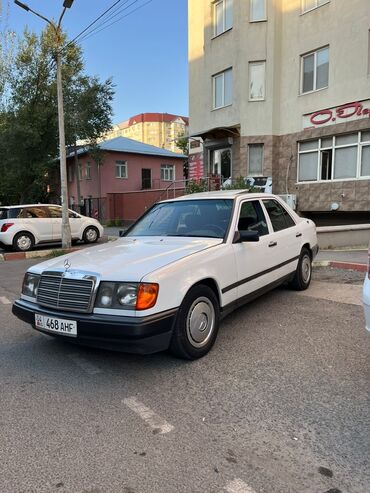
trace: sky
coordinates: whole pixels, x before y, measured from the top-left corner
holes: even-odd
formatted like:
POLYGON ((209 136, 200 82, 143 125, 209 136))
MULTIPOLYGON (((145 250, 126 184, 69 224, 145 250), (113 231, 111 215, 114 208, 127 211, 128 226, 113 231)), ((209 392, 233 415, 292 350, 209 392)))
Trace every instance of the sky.
MULTIPOLYGON (((144 5, 148 0, 121 0, 117 7, 125 10, 109 22, 113 22, 143 4, 143 7, 102 31, 81 42, 85 61, 85 70, 88 75, 97 75, 102 80, 112 77, 115 84, 114 115, 114 124, 141 112, 165 112, 188 116, 187 22, 187 0, 151 0, 148 4, 144 5)), ((67 10, 62 25, 71 39, 78 34, 117 0, 74 0, 72 7, 67 10)), ((21 36, 25 26, 38 33, 44 28, 45 22, 15 5, 12 0, 2 0, 3 5, 9 2, 8 27, 21 36)), ((49 18, 58 18, 62 10, 63 0, 21 0, 34 10, 49 18)))

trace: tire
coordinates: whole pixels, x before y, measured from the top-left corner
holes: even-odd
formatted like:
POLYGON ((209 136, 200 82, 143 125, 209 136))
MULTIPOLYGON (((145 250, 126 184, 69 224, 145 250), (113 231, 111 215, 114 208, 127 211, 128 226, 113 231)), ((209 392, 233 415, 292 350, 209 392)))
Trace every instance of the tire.
POLYGON ((306 290, 309 286, 311 281, 312 275, 312 260, 310 252, 307 248, 302 248, 297 268, 293 278, 290 283, 290 287, 295 290, 300 291, 306 290))
POLYGON ((88 244, 89 243, 96 243, 99 238, 99 232, 97 228, 93 226, 88 226, 84 231, 83 235, 83 239, 84 243, 88 244))
POLYGON ((34 247, 35 241, 35 240, 32 234, 27 232, 21 232, 16 234, 13 240, 13 249, 16 251, 21 252, 25 252, 30 250, 34 247))
POLYGON ((194 360, 205 356, 210 350, 214 344, 216 339, 219 327, 220 312, 219 303, 215 294, 212 289, 205 285, 197 285, 189 290, 181 305, 177 316, 176 323, 169 350, 174 355, 183 359, 194 360))

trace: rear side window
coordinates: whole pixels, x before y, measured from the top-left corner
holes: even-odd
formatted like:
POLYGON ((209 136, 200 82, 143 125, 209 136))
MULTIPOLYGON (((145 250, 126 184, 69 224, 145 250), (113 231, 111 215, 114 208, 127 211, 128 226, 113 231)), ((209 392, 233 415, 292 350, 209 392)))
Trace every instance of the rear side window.
POLYGON ((8 211, 10 210, 6 209, 0 209, 0 220, 3 220, 8 219, 8 211))
POLYGON ((271 221, 273 228, 275 232, 295 226, 295 222, 294 221, 286 210, 277 201, 273 200, 265 200, 263 202, 271 221))
POLYGON ((23 209, 19 208, 12 208, 12 209, 7 210, 8 214, 7 218, 10 219, 22 218, 23 216, 23 209))
POLYGON ((260 236, 266 235, 269 233, 264 212, 259 201, 247 201, 242 204, 238 224, 238 231, 247 230, 258 231, 260 236))
POLYGON ((39 218, 42 219, 50 217, 48 213, 47 207, 28 207, 24 209, 23 210, 22 217, 30 219, 35 219, 39 218))
POLYGON ((49 212, 49 217, 54 218, 61 218, 62 216, 62 211, 60 207, 53 206, 49 206, 48 208, 49 212))

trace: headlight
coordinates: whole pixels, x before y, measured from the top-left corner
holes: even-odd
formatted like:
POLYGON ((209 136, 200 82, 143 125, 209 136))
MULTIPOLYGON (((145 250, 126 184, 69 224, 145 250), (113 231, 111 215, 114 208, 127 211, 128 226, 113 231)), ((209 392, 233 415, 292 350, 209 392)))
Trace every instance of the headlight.
POLYGON ((108 308, 130 310, 143 310, 148 309, 154 306, 157 299, 159 288, 158 284, 148 283, 124 283, 102 282, 100 285, 95 304, 95 307, 102 308, 108 308))
POLYGON ((37 291, 40 279, 40 275, 35 274, 27 272, 24 277, 22 288, 22 294, 29 297, 36 298, 37 294, 37 291))

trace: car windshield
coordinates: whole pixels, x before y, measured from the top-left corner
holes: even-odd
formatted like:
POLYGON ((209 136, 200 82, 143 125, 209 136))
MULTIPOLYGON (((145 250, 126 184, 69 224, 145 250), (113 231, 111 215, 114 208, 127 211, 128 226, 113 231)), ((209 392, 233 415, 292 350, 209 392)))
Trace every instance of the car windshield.
POLYGON ((224 238, 230 221, 233 204, 233 200, 227 199, 206 199, 204 200, 190 200, 167 202, 157 204, 150 210, 127 232, 125 236, 170 236, 224 238))
POLYGON ((8 209, 4 208, 0 208, 0 220, 4 220, 8 218, 8 209))

